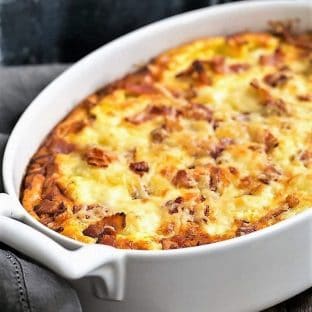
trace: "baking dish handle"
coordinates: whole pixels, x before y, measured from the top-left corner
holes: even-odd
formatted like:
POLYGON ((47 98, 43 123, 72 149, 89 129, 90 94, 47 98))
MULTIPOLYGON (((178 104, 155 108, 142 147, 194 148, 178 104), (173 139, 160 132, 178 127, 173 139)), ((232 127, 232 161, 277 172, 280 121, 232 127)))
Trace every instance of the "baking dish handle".
POLYGON ((12 197, 6 194, 0 193, 0 241, 28 256, 42 264, 63 277, 67 279, 74 280, 86 277, 97 277, 92 279, 92 283, 93 290, 98 297, 113 300, 122 300, 124 293, 125 269, 125 255, 123 251, 107 246, 92 244, 84 246, 76 250, 69 250, 63 247, 52 239, 28 225, 15 219, 21 219, 23 214, 23 209, 18 201, 12 197))

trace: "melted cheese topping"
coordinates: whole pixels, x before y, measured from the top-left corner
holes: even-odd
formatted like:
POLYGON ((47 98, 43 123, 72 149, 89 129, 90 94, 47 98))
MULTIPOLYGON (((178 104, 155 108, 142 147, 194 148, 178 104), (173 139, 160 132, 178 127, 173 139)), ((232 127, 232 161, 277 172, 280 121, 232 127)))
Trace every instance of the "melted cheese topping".
POLYGON ((80 241, 106 243, 121 248, 162 249, 195 246, 246 234, 287 218, 312 206, 312 78, 311 51, 267 33, 248 33, 232 36, 200 39, 163 53, 139 72, 132 74, 91 96, 56 127, 34 157, 27 171, 22 198, 25 208, 43 223, 64 234, 80 241), (118 225, 110 219, 113 215, 123 219, 118 225))

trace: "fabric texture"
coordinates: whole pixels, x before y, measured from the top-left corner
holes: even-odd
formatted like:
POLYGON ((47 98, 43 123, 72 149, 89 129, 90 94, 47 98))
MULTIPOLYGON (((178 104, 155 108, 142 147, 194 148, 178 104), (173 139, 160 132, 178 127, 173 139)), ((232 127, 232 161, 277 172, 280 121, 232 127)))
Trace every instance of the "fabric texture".
MULTIPOLYGON (((0 243, 0 311, 17 312, 38 312, 42 311, 49 312, 55 311, 62 312, 81 312, 79 300, 76 293, 66 281, 39 265, 34 263, 26 257, 0 243)), ((67 67, 66 65, 51 65, 47 66, 33 66, 6 68, 0 68, 0 163, 7 138, 18 118, 38 92, 67 67)), ((312 312, 312 288, 299 295, 274 307, 266 310, 265 312, 312 312)), ((3 191, 1 182, 0 178, 0 191, 3 191)))
MULTIPOLYGON (((3 244, 0 244, 0 311, 7 312, 80 312, 81 308, 79 300, 75 290, 71 287, 69 283, 53 273, 3 244)), ((5 69, 0 67, 0 163, 8 136, 20 114, 37 94, 44 87, 54 78, 66 68, 64 64, 51 66, 13 68, 5 69)), ((0 180, 0 192, 3 191, 2 178, 0 180)))

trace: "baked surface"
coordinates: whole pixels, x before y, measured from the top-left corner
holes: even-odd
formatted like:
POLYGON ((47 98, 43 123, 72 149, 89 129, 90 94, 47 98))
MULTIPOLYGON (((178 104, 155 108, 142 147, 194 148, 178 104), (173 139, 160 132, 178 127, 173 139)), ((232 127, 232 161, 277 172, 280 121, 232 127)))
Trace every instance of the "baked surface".
POLYGON ((30 161, 21 191, 22 203, 30 214, 52 229, 81 242, 106 244, 121 248, 146 249, 164 249, 188 247, 206 244, 247 234, 292 216, 312 206, 312 35, 307 33, 296 35, 290 33, 289 25, 274 23, 273 33, 243 33, 225 37, 203 38, 165 52, 154 59, 147 66, 100 90, 83 101, 62 121, 56 126, 30 161))

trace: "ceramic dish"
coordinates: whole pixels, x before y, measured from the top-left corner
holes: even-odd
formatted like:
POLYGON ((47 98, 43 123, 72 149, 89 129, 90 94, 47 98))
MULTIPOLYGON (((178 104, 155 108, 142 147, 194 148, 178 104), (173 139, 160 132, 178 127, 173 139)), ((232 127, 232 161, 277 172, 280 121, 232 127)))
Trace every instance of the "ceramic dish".
POLYGON ((10 137, 4 156, 3 173, 6 194, 1 194, 0 240, 40 262, 57 273, 70 280, 77 289, 84 309, 90 311, 162 311, 256 311, 275 304, 312 286, 311 243, 312 210, 308 210, 294 217, 267 228, 245 236, 213 244, 190 248, 164 251, 119 250, 111 247, 99 245, 85 245, 50 230, 28 214, 19 203, 20 186, 28 161, 49 131, 81 100, 102 86, 121 77, 134 69, 135 65, 144 63, 165 50, 196 38, 212 35, 234 33, 248 29, 255 31, 265 29, 269 20, 281 20, 299 18, 301 30, 312 29, 312 3, 308 1, 252 1, 218 6, 184 14, 150 25, 123 37, 95 51, 73 66, 47 87, 32 103, 20 119, 10 137))

